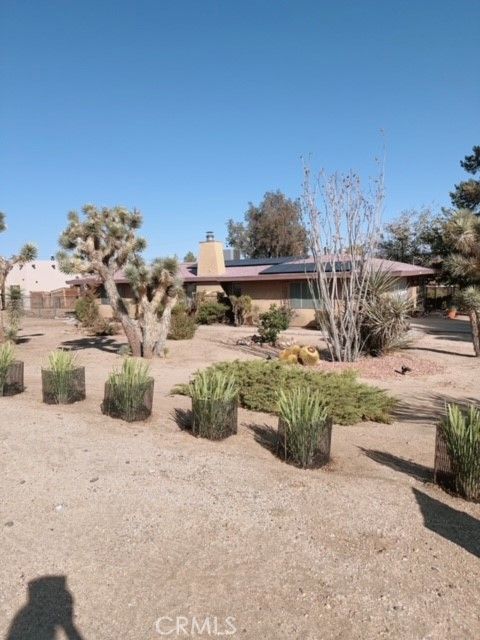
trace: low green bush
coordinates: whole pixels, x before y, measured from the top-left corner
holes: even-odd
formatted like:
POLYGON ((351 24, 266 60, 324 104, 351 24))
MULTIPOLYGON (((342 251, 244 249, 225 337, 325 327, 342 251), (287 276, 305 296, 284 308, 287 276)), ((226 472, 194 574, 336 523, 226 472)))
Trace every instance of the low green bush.
POLYGON ((78 321, 82 323, 86 327, 91 327, 100 319, 100 313, 97 302, 93 294, 87 293, 87 294, 77 299, 75 306, 75 315, 78 321))
POLYGON ((171 318, 170 329, 168 336, 169 339, 176 340, 185 340, 193 338, 197 329, 197 325, 194 317, 190 316, 187 313, 184 312, 180 313, 173 313, 171 318))
POLYGON ((293 313, 291 309, 285 306, 277 306, 276 304, 272 304, 269 309, 269 310, 259 315, 259 334, 263 341, 274 345, 276 342, 280 332, 288 329, 293 313))
MULTIPOLYGON (((396 402, 382 390, 372 386, 358 382, 354 371, 347 371, 340 373, 325 373, 311 371, 294 367, 287 367, 278 362, 254 360, 244 361, 237 360, 215 364, 208 368, 234 376, 239 390, 239 405, 250 410, 272 413, 278 413, 278 394, 280 390, 287 391, 300 387, 307 387, 313 392, 319 391, 325 407, 335 423, 349 425, 365 420, 388 423, 391 419, 391 412, 396 402)), ((177 386, 172 392, 189 396, 189 384, 177 386)))
POLYGON ((217 323, 222 323, 225 321, 226 315, 229 309, 227 305, 217 302, 208 300, 203 302, 198 306, 196 314, 196 322, 199 324, 205 324, 209 325, 217 323))

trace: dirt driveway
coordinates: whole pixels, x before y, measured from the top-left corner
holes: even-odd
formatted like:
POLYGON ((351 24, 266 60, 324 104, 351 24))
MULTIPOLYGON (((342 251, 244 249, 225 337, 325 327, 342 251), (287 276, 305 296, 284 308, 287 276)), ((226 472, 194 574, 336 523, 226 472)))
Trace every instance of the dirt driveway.
MULTIPOLYGON (((117 338, 105 338, 100 348, 61 321, 26 320, 17 355, 25 361, 27 391, 20 396, 0 399, 0 639, 51 640, 55 624, 61 630, 56 637, 89 640, 152 640, 156 638, 229 637, 253 640, 307 639, 474 639, 480 636, 480 507, 450 496, 431 484, 435 420, 447 398, 480 400, 480 363, 475 359, 464 319, 439 326, 422 320, 416 323, 416 344, 405 355, 415 362, 429 361, 437 365, 432 376, 392 375, 376 381, 402 400, 392 425, 365 424, 334 428, 333 462, 328 469, 304 472, 281 463, 262 443, 262 437, 275 422, 271 416, 241 411, 239 435, 218 444, 196 439, 177 427, 172 411, 189 408, 188 398, 168 396, 172 386, 211 361, 251 357, 233 345, 248 329, 201 327, 193 342, 171 342, 167 361, 153 363, 156 390, 154 412, 149 422, 129 425, 104 417, 99 410, 105 377, 119 358, 117 338), (77 348, 81 363, 87 367, 87 401, 66 408, 41 404, 39 368, 50 350, 62 343, 77 348)), ((316 341, 316 334, 292 330, 299 341, 316 341)))

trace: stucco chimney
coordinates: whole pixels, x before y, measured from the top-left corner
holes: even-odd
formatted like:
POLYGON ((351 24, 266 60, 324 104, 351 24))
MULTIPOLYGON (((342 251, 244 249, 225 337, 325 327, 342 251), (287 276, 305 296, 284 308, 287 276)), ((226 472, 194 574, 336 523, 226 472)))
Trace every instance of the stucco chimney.
POLYGON ((200 243, 199 254, 197 264, 197 276, 215 276, 225 274, 225 263, 223 251, 223 243, 215 240, 213 232, 209 231, 206 234, 206 240, 200 243))

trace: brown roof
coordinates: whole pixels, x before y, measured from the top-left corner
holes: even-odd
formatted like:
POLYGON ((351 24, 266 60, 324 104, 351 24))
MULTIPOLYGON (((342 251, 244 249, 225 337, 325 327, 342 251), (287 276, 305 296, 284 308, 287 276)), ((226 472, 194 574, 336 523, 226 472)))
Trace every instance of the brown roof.
MULTIPOLYGON (((226 261, 226 268, 223 274, 215 276, 197 276, 197 263, 180 263, 178 276, 186 283, 196 283, 200 284, 230 282, 255 281, 301 280, 311 278, 314 271, 314 264, 312 258, 278 258, 278 260, 270 260, 266 262, 259 260, 242 260, 226 261)), ((391 272, 394 276, 403 277, 409 277, 430 276, 435 274, 435 270, 417 265, 374 258, 371 263, 376 268, 391 272)), ((66 281, 70 285, 99 282, 95 275, 66 281)), ((115 279, 117 283, 129 283, 122 270, 116 274, 115 279)), ((322 256, 322 260, 326 262, 333 262, 332 256, 322 256)), ((336 260, 336 264, 346 264, 350 261, 344 257, 341 261, 336 260)), ((344 271, 348 274, 348 268, 344 271)))

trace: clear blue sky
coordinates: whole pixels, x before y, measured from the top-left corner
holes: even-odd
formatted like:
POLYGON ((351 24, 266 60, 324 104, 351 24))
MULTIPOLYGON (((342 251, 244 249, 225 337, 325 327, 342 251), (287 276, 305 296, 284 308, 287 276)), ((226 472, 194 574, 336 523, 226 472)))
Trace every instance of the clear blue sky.
POLYGON ((143 212, 150 256, 195 251, 207 228, 223 239, 228 217, 241 218, 249 201, 258 202, 267 190, 280 189, 293 198, 301 194, 301 155, 311 154, 313 166, 331 171, 355 168, 366 177, 373 172, 373 158, 382 149, 381 128, 387 133, 386 219, 409 207, 449 204, 448 192, 464 175, 458 161, 480 142, 480 79, 478 29, 480 22, 480 3, 469 0, 403 0, 310 0, 2 0, 0 7, 1 89, 0 112, 0 209, 8 214, 9 231, 0 236, 0 252, 9 252, 28 239, 37 242, 42 258, 57 251, 57 239, 69 211, 86 203, 135 206, 143 212))

